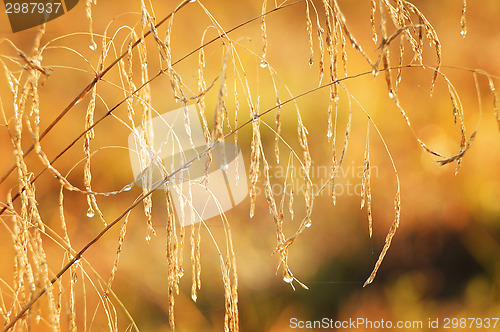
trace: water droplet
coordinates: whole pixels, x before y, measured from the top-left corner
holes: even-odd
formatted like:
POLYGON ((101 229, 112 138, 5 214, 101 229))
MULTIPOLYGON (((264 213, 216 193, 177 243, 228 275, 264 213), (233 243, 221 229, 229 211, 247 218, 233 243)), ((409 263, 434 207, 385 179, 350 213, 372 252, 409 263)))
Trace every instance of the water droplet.
POLYGON ((95 50, 97 49, 97 45, 93 40, 92 42, 89 46, 90 49, 94 51, 95 50))
POLYGON ((292 283, 292 282, 294 278, 292 276, 286 275, 283 277, 283 280, 287 283, 292 283))
POLYGON ((309 227, 307 228, 311 227, 312 223, 312 220, 310 219, 308 219, 305 224, 305 227, 309 227))
POLYGON ((377 77, 379 73, 379 71, 374 69, 372 71, 372 75, 375 77, 377 77))
POLYGON ((196 0, 190 0, 191 3, 198 1, 196 0))
POLYGON ((309 60, 309 66, 312 67, 314 63, 313 57, 311 56, 309 60))
POLYGON ((130 184, 126 185, 123 189, 123 191, 130 191, 132 187, 132 184, 130 184))
POLYGON ((78 280, 78 276, 77 273, 73 273, 71 277, 71 282, 72 284, 76 284, 78 280))
POLYGON ((193 301, 196 302, 197 298, 197 295, 196 294, 192 294, 191 296, 193 301))
POLYGON ((36 323, 38 324, 39 323, 41 319, 41 315, 39 314, 37 314, 36 319, 36 323))
POLYGON ((86 215, 88 215, 86 216, 90 218, 94 217, 95 212, 94 211, 93 209, 89 207, 89 208, 86 215))
POLYGON ((393 99, 394 97, 394 93, 391 91, 390 90, 388 96, 389 94, 389 98, 393 99))
POLYGON ((266 61, 264 60, 262 60, 260 64, 261 69, 262 68, 266 68, 268 65, 266 61))
POLYGON ((226 171, 228 170, 229 166, 226 164, 221 164, 220 167, 221 170, 226 171))
POLYGON ((75 263, 75 265, 80 263, 81 261, 80 257, 79 259, 75 260, 74 265, 75 263))
POLYGON ((145 238, 148 243, 150 242, 151 238, 151 236, 149 235, 147 235, 146 238, 145 238))
POLYGON ((467 28, 465 27, 464 26, 461 30, 460 34, 465 38, 465 37, 467 33, 467 28))
POLYGON ((181 278, 184 276, 184 270, 182 269, 181 268, 178 272, 178 277, 181 278))

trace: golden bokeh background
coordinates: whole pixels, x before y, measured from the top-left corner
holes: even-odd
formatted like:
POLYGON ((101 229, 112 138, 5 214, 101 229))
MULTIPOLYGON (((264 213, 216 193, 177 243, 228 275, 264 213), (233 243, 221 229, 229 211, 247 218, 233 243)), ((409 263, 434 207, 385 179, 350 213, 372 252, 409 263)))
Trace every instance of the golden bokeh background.
MULTIPOLYGON (((425 327, 429 319, 500 317, 500 134, 493 110, 493 100, 486 76, 468 71, 477 68, 494 76, 500 74, 500 3, 494 0, 467 2, 467 37, 462 39, 460 21, 463 2, 456 0, 440 1, 412 1, 435 27, 442 45, 442 72, 451 80, 461 99, 468 136, 477 128, 477 135, 455 175, 456 162, 440 167, 436 158, 420 148, 414 133, 430 147, 448 157, 460 152, 460 130, 453 122, 452 109, 446 81, 439 77, 433 96, 429 96, 433 69, 404 68, 399 97, 412 123, 413 133, 388 95, 383 73, 374 78, 366 61, 348 44, 347 76, 363 75, 343 81, 337 125, 337 155, 342 148, 348 116, 352 111, 352 125, 347 152, 338 182, 339 193, 335 206, 326 192, 315 199, 311 226, 290 247, 289 265, 295 277, 309 287, 307 291, 295 283, 296 291, 282 280, 282 271, 276 272, 277 263, 275 225, 260 184, 255 216, 249 219, 250 198, 226 213, 231 227, 238 272, 240 327, 242 331, 292 331, 290 320, 353 319, 361 317, 376 321, 422 321, 425 327), (401 224, 390 249, 372 285, 362 287, 372 270, 394 217, 393 199, 396 192, 396 177, 382 139, 391 153, 401 182, 401 224), (360 209, 360 185, 367 130, 367 113, 381 133, 371 126, 369 136, 372 176, 373 238, 369 237, 366 209, 360 209)), ((274 70, 281 102, 317 87, 319 52, 316 36, 314 40, 314 64, 310 66, 304 2, 299 2, 267 15, 267 69, 260 66, 263 44, 259 18, 228 34, 235 46, 239 76, 235 77, 233 57, 229 65, 227 105, 232 127, 235 121, 234 84, 236 79, 240 105, 237 121, 241 124, 251 117, 240 82, 244 68, 254 105, 262 112, 277 104, 270 69, 274 70)), ((53 69, 49 77, 40 79, 40 129, 44 130, 93 78, 102 49, 102 35, 117 36, 105 62, 106 67, 127 47, 131 27, 141 33, 140 1, 99 1, 92 5, 92 28, 98 49, 93 50, 84 3, 48 24, 41 45, 53 40, 43 54, 43 65, 53 69)), ((157 233, 148 244, 145 214, 140 205, 132 211, 113 291, 142 331, 169 331, 166 247, 166 216, 164 194, 153 193, 153 224, 157 233)), ((191 301, 190 247, 184 247, 185 272, 175 304, 176 331, 221 331, 224 323, 224 292, 217 248, 208 231, 202 227, 202 286, 196 302, 191 301)), ((190 3, 175 14, 171 37, 171 55, 174 62, 198 47, 206 30, 205 42, 218 36, 207 11, 225 31, 260 14, 262 1, 223 1, 209 0, 190 3)), ((94 191, 116 191, 134 180, 126 147, 130 130, 118 120, 127 120, 125 103, 96 127, 92 143, 92 182, 94 191)), ((326 181, 323 171, 331 165, 331 144, 326 137, 329 90, 325 87, 295 100, 306 128, 313 162, 312 182, 320 186, 326 181)), ((81 250, 104 226, 97 216, 88 219, 86 198, 82 194, 65 191, 64 212, 73 249, 81 250)), ((90 98, 88 94, 43 138, 42 149, 52 159, 84 130, 86 109, 90 98)), ((105 287, 115 260, 120 226, 116 226, 86 252, 82 265, 93 281, 105 287)), ((78 330, 107 330, 107 319, 96 288, 80 275, 76 284, 78 330)), ((338 1, 350 30, 372 60, 378 55, 377 45, 371 40, 370 1, 338 1)), ((36 182, 36 196, 42 220, 58 234, 62 234, 59 212, 59 182, 46 171, 36 182)), ((15 162, 9 134, 13 127, 12 96, 2 68, 0 87, 3 112, 0 129, 0 172, 2 176, 15 162)), ((23 70, 7 57, 19 57, 5 38, 29 55, 37 28, 12 34, 5 12, 0 21, 2 63, 20 75, 23 70)), ((11 219, 3 214, 0 235, 0 287, 4 303, 10 305, 14 251, 10 234, 11 219)), ((114 68, 99 82, 95 120, 124 98, 118 68, 114 68)), ((278 199, 290 151, 281 143, 279 165, 274 155, 274 132, 261 123, 262 143, 270 168, 278 199)), ((74 185, 83 189, 83 140, 79 141, 53 165, 74 185)), ((174 99, 169 78, 165 73, 150 83, 153 111, 161 113, 181 107, 174 99)), ((136 185, 131 191, 97 199, 107 222, 114 220, 142 192, 136 185)), ((219 40, 205 47, 206 64, 204 71, 207 85, 219 75, 228 45, 219 40)), ((297 137, 297 118, 294 102, 281 107, 282 136, 299 156, 303 155, 297 137)), ((197 95, 198 52, 174 65, 190 95, 197 95)), ((54 275, 67 261, 64 250, 48 236, 43 239, 49 266, 54 275)), ((285 215, 286 235, 292 235, 305 213, 304 198, 296 193, 293 221, 288 211, 285 215)), ((147 1, 147 6, 157 23, 177 6, 176 2, 147 1)), ((160 69, 158 48, 151 36, 146 40, 150 78, 160 69)), ((248 172, 252 132, 251 123, 237 132, 248 172)), ((208 125, 211 129, 220 81, 206 95, 208 125)), ((225 248, 224 230, 218 218, 206 221, 218 246, 225 248)), ((0 187, 0 202, 5 203, 9 192, 17 193, 16 171, 0 187)), ((119 331, 125 331, 131 322, 115 299, 119 331)), ((34 153, 25 158, 30 171, 36 174, 44 167, 34 153)), ((434 66, 437 59, 432 48, 425 47, 424 64, 434 66)), ((134 53, 134 82, 140 83, 139 56, 134 53)), ((275 109, 262 117, 262 121, 275 128, 275 109)), ((26 130, 22 146, 27 149, 33 141, 26 130)), ((49 330, 43 319, 32 330, 49 330)), ((64 275, 61 286, 66 290, 72 277, 64 275)), ((62 292, 62 308, 67 309, 67 291, 62 292)), ((321 1, 313 1, 323 19, 321 1)), ((163 39, 166 26, 157 29, 163 39)), ((46 303, 41 298, 42 318, 46 303)), ((139 117, 141 104, 134 103, 139 117)), ((391 50, 396 61, 397 46, 391 50)))

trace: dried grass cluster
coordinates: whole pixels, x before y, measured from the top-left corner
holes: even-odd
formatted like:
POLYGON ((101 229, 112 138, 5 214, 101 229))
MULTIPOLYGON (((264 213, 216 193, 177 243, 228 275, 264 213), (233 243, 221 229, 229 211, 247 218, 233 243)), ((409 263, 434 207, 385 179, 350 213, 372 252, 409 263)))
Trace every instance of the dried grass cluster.
MULTIPOLYGON (((99 50, 100 56, 94 69, 94 78, 47 127, 41 129, 39 87, 51 78, 52 68, 45 64, 43 54, 59 40, 43 42, 47 27, 41 25, 28 55, 7 39, 2 42, 16 52, 14 56, 2 55, 0 60, 11 97, 9 101, 2 101, 3 126, 9 131, 15 163, 0 179, 0 184, 15 177, 17 185, 1 202, 1 223, 12 239, 11 246, 15 252, 13 281, 0 279, 0 316, 4 322, 3 331, 35 329, 41 318, 55 331, 63 330, 62 317, 66 315, 70 331, 77 330, 76 280, 89 278, 93 268, 85 259, 85 252, 113 227, 121 223, 114 265, 107 280, 96 285, 110 330, 118 330, 118 313, 112 300, 118 301, 112 286, 118 267, 131 211, 142 203, 146 220, 148 242, 155 233, 152 220, 153 201, 150 194, 176 175, 177 171, 167 175, 162 183, 146 189, 117 217, 109 221, 99 206, 99 196, 118 196, 130 190, 134 182, 112 192, 98 192, 93 189, 92 162, 94 155, 95 128, 107 118, 114 118, 132 131, 159 113, 153 106, 151 83, 161 77, 168 78, 174 99, 180 105, 197 103, 208 148, 202 153, 209 154, 215 142, 233 138, 236 143, 245 144, 237 134, 240 130, 251 125, 249 177, 250 217, 254 216, 257 203, 257 186, 263 185, 266 203, 276 226, 276 255, 279 259, 277 271, 281 271, 284 281, 294 287, 295 282, 307 289, 293 274, 288 261, 289 248, 313 223, 311 217, 316 197, 329 186, 334 186, 346 154, 351 133, 352 112, 349 106, 346 128, 338 128, 341 97, 356 102, 343 83, 363 75, 384 75, 389 96, 424 150, 440 158, 440 164, 457 163, 457 170, 476 133, 467 136, 462 105, 453 84, 441 71, 441 44, 436 31, 420 10, 411 2, 403 0, 371 0, 371 25, 377 56, 371 59, 352 32, 337 0, 278 2, 263 1, 261 14, 228 30, 224 29, 201 1, 184 1, 168 15, 158 21, 150 3, 141 2, 140 22, 135 26, 120 27, 115 31, 105 30, 101 35, 91 30, 96 15, 90 0, 86 3, 91 48, 99 50), (461 132, 460 151, 454 156, 446 157, 428 148, 415 132, 398 94, 404 70, 411 67, 433 70, 430 94, 437 79, 443 79, 448 86, 454 120, 461 132), (280 77, 273 67, 268 53, 268 16, 291 6, 303 6, 310 57, 309 64, 317 67, 317 87, 297 95, 282 99, 280 77), (307 131, 296 99, 323 89, 329 89, 328 121, 325 133, 330 144, 332 171, 326 184, 317 191, 313 190, 310 176, 312 161, 307 131), (240 53, 247 50, 232 35, 235 31, 259 21, 263 44, 260 54, 253 53, 263 71, 271 78, 275 95, 275 105, 264 105, 248 78, 240 53), (97 214, 103 223, 101 232, 82 249, 74 248, 69 237, 65 214, 64 197, 70 191, 86 196, 89 217, 97 214), (198 47, 175 62, 172 57, 175 16, 193 6, 199 6, 210 20, 198 47), (51 158, 42 143, 44 138, 78 103, 87 103, 84 131, 69 139, 67 146, 51 158), (40 203, 36 194, 36 180, 45 172, 51 173, 59 183, 59 217, 62 233, 50 229, 39 213, 40 203), (287 172, 283 185, 304 182, 303 202, 297 199, 298 193, 291 191, 278 197, 273 194, 269 171, 272 157, 280 164, 284 151, 288 151, 287 169, 300 165, 302 178, 296 178, 294 172, 287 172), (74 147, 83 139, 84 171, 81 188, 53 164, 74 147), (100 89, 113 69, 119 80, 115 85, 121 90, 122 98, 97 119, 95 110, 100 98, 100 89), (298 150, 283 138, 282 114, 289 103, 296 109, 298 150), (220 45, 221 63, 218 76, 207 82, 205 49, 214 44, 220 45), (196 91, 191 90, 176 66, 195 54, 198 58, 196 91), (57 243, 65 253, 65 264, 61 269, 47 264, 46 241, 57 243), (365 73, 349 67, 350 46, 362 57, 370 69, 365 73), (267 152, 262 138, 264 129, 274 133, 274 153, 267 152), (206 98, 211 91, 216 91, 216 104, 213 119, 209 119, 206 98), (423 60, 427 42, 434 48, 435 62, 431 66, 423 60), (285 219, 302 218, 295 231, 287 235, 285 219), (275 112, 274 127, 262 120, 263 115, 275 112), (43 168, 37 172, 29 155, 36 155, 43 168), (297 203, 304 207, 305 214, 298 216, 294 210, 297 203), (115 110, 126 107, 126 117, 120 119, 115 110), (46 297, 47 311, 36 304, 46 297), (209 30, 216 30, 218 37, 208 40, 209 30), (248 107, 249 118, 241 117, 243 107, 248 107), (153 61, 161 68, 155 74, 151 71, 153 61), (120 39, 120 30, 126 30, 126 38, 120 39), (70 280, 69 289, 64 289, 64 280, 70 280)), ((192 299, 196 302, 201 283, 201 230, 210 228, 204 223, 184 228, 176 219, 171 194, 167 188, 164 192, 167 220, 166 255, 168 266, 169 322, 175 327, 174 306, 186 265, 182 248, 190 246, 189 264, 192 271, 192 299)), ((400 223, 401 197, 398 173, 383 137, 369 114, 365 112, 367 126, 363 168, 361 208, 367 207, 369 236, 373 230, 371 180, 370 133, 374 131, 382 141, 391 160, 397 182, 394 204, 394 218, 379 257, 364 286, 373 281, 400 223)), ((238 277, 230 224, 222 213, 226 242, 220 246, 213 240, 219 253, 225 299, 224 330, 238 331, 238 277)), ((487 78, 494 101, 495 116, 500 126, 497 95, 492 75, 474 70, 474 77, 483 76, 487 78)), ((461 33, 466 36, 466 0, 462 1, 461 33)), ((151 138, 141 131, 143 141, 148 145, 151 138)), ((138 329, 131 318, 130 329, 138 329)), ((332 189, 332 202, 337 201, 332 189)))

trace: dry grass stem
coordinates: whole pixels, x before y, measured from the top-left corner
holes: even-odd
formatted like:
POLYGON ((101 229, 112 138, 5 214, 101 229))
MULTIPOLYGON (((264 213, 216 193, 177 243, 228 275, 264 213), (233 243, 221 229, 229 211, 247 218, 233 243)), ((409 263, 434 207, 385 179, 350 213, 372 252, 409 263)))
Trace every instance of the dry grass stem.
POLYGON ((489 85, 493 100, 493 104, 494 114, 500 131, 500 113, 498 103, 498 94, 497 92, 491 76, 489 75, 487 75, 488 81, 489 81, 489 85))
POLYGON ((361 197, 361 208, 363 208, 366 202, 367 208, 369 233, 370 239, 372 236, 372 211, 371 202, 372 204, 371 197, 372 199, 371 192, 371 173, 370 169, 371 167, 370 163, 369 148, 369 123, 367 129, 366 143, 364 155, 364 162, 362 182, 361 197))
POLYGON ((465 0, 463 0, 462 11, 461 19, 460 20, 461 30, 460 32, 464 39, 466 37, 467 31, 466 17, 467 5, 467 1, 465 0))
POLYGON ((314 54, 313 35, 313 28, 312 21, 310 15, 309 1, 307 0, 306 1, 306 27, 309 43, 310 55, 309 64, 311 67, 314 63, 314 54))
POLYGON ((390 247, 393 238, 399 226, 400 220, 400 211, 401 207, 400 194, 399 186, 394 201, 394 205, 395 215, 394 220, 386 237, 384 246, 381 252, 373 270, 371 274, 364 284, 363 287, 364 287, 373 282, 377 272, 380 267, 383 260, 390 247))
POLYGON ((266 12, 267 4, 267 0, 263 0, 262 8, 261 13, 261 29, 263 46, 262 47, 262 54, 261 58, 262 58, 260 66, 264 68, 267 66, 266 55, 267 57, 267 41, 268 43, 267 37, 267 33, 266 16, 267 18, 266 12))

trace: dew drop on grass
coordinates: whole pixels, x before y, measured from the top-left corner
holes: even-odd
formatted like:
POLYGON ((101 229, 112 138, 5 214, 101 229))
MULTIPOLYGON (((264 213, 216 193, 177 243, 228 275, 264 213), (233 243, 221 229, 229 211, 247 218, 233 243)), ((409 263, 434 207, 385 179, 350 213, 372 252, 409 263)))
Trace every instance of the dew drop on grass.
POLYGON ((394 93, 391 91, 389 91, 389 95, 388 93, 390 99, 393 99, 394 97, 394 93))
POLYGON ((264 60, 262 60, 260 64, 261 69, 262 68, 266 68, 268 65, 266 61, 264 60))
POLYGON ((126 185, 123 189, 123 191, 130 191, 132 187, 132 184, 130 184, 126 185))
POLYGON ((284 270, 284 275, 283 280, 287 283, 291 284, 292 283, 294 279, 293 275, 289 269, 288 268, 285 272, 284 270))
POLYGON ((192 294, 191 296, 193 301, 196 302, 197 298, 197 295, 196 294, 192 294))
POLYGON ((97 45, 93 40, 92 42, 89 46, 90 49, 94 51, 95 50, 97 49, 97 45))
POLYGON ((305 224, 305 227, 309 227, 307 228, 311 227, 312 223, 312 222, 309 218, 305 224))
POLYGON ((465 37, 467 33, 467 28, 465 27, 464 26, 461 30, 460 34, 465 38, 465 37))
POLYGON ((72 284, 76 284, 76 283, 78 280, 78 275, 75 273, 73 273, 71 277, 71 282, 72 284))
POLYGON ((88 216, 86 217, 92 218, 94 215, 95 214, 93 209, 91 208, 89 208, 86 215, 88 216))

